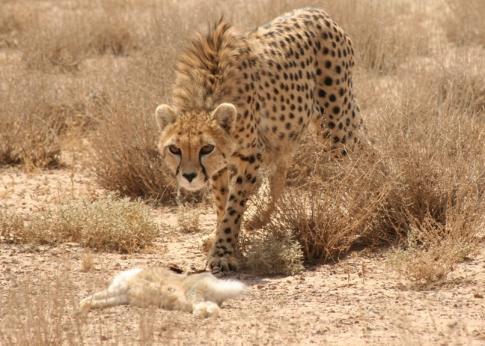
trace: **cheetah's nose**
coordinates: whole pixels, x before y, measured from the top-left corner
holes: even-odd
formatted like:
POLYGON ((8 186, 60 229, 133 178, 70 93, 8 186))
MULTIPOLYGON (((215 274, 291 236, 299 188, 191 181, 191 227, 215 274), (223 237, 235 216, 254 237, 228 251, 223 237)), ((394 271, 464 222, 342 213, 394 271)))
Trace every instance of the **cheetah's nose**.
POLYGON ((183 176, 184 177, 190 182, 198 175, 194 172, 190 172, 192 173, 186 173, 182 174, 183 176))

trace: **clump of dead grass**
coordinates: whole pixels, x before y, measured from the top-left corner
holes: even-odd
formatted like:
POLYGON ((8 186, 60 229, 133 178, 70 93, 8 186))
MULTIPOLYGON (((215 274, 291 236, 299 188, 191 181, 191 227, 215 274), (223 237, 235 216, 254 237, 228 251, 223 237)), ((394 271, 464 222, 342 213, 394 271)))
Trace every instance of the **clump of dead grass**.
POLYGON ((15 119, 13 114, 0 118, 0 127, 2 127, 0 134, 0 164, 24 164, 27 169, 35 167, 40 167, 44 168, 55 167, 60 164, 60 144, 56 132, 56 118, 44 119, 36 117, 41 115, 31 114, 15 119))
MULTIPOLYGON (((307 162, 318 162, 305 170, 312 172, 303 179, 291 180, 292 185, 279 201, 273 217, 265 228, 269 232, 277 232, 281 229, 290 230, 300 242, 307 262, 336 260, 347 253, 351 247, 360 244, 377 244, 401 237, 402 230, 394 229, 394 225, 398 225, 402 222, 399 213, 403 203, 400 199, 398 182, 386 170, 384 165, 375 153, 364 153, 353 160, 338 162, 327 161, 326 153, 309 153, 312 151, 301 151, 300 155, 306 156, 307 162)), ((297 174, 305 169, 299 160, 297 174)), ((314 141, 312 147, 319 146, 314 141)))
POLYGON ((465 2, 457 0, 445 0, 449 10, 442 23, 448 39, 452 42, 461 46, 466 45, 480 45, 485 47, 485 23, 483 19, 483 15, 485 12, 485 3, 480 0, 470 0, 465 3, 465 2))
POLYGON ((413 9, 410 2, 404 1, 382 1, 366 0, 362 1, 350 0, 340 0, 336 1, 326 1, 322 6, 350 36, 354 45, 357 58, 357 65, 373 71, 384 73, 390 73, 411 57, 418 55, 426 55, 429 50, 429 31, 424 25, 424 16, 419 16, 423 9, 413 9), (414 34, 419 31, 419 35, 414 34))
POLYGON ((74 83, 57 86, 50 77, 38 72, 19 70, 15 75, 0 70, 0 77, 4 83, 8 84, 8 92, 0 91, 0 103, 2 103, 2 112, 0 116, 0 165, 6 165, 21 164, 27 171, 36 168, 53 168, 61 166, 61 147, 64 140, 75 132, 79 135, 91 130, 96 123, 94 110, 97 104, 88 94, 78 89, 79 85, 74 83))
POLYGON ((483 215, 480 215, 481 210, 477 210, 477 205, 469 205, 467 209, 460 209, 454 208, 449 213, 445 224, 437 222, 433 217, 427 216, 423 221, 412 224, 408 233, 403 249, 397 249, 391 257, 391 262, 395 269, 409 281, 412 287, 419 289, 429 289, 437 286, 445 281, 449 273, 455 268, 456 264, 462 261, 476 251, 480 241, 479 229, 485 224, 483 215))
POLYGON ((86 247, 101 251, 112 251, 124 253, 129 253, 137 251, 151 245, 158 234, 158 227, 151 218, 149 208, 137 200, 133 202, 126 199, 118 199, 111 195, 95 201, 77 200, 63 204, 55 208, 33 214, 31 220, 8 211, 0 211, 0 233, 2 241, 16 243, 53 244, 67 242, 76 242, 86 247))
POLYGON ((21 25, 19 21, 13 14, 8 12, 4 10, 3 6, 1 7, 2 11, 0 17, 0 35, 5 35, 21 29, 21 25))
POLYGON ((83 254, 81 258, 81 268, 80 268, 82 272, 87 272, 91 271, 94 267, 94 259, 93 255, 89 252, 87 252, 83 254))
POLYGON ((0 48, 16 48, 18 44, 19 37, 23 31, 28 25, 29 21, 32 17, 29 11, 24 10, 19 6, 15 6, 12 4, 8 5, 3 3, 4 4, 0 4, 0 48))
MULTIPOLYGON (((458 261, 471 254, 477 246, 485 212, 485 146, 478 145, 485 137, 484 109, 481 105, 483 75, 478 74, 466 79, 456 60, 448 66, 412 67, 399 72, 388 95, 370 106, 367 125, 373 148, 351 154, 347 160, 331 161, 325 153, 314 152, 319 143, 308 137, 297 154, 297 163, 289 175, 289 187, 279 202, 270 222, 265 228, 268 232, 278 232, 282 229, 291 231, 301 244, 306 261, 324 260, 333 261, 352 250, 365 246, 378 246, 388 244, 401 244, 403 248, 400 258, 404 261, 397 268, 419 287, 430 285, 444 278, 458 261)), ((378 87, 372 93, 382 93, 378 87)), ((374 100, 379 100, 375 95, 368 95, 374 100)))
POLYGON ((41 93, 46 86, 43 80, 34 76, 30 79, 16 78, 10 78, 6 76, 5 80, 13 86, 8 93, 0 93, 0 101, 2 105, 3 112, 0 116, 0 164, 23 164, 27 167, 54 167, 59 165, 60 147, 59 134, 64 118, 57 116, 52 110, 41 93), (31 93, 25 98, 17 98, 20 94, 31 93))
POLYGON ((153 21, 153 32, 146 46, 150 48, 142 55, 132 59, 129 70, 123 70, 123 74, 108 75, 104 81, 107 102, 99 106, 100 122, 91 139, 95 159, 92 166, 101 185, 105 188, 131 196, 138 196, 162 202, 174 203, 176 195, 175 182, 165 168, 157 149, 159 131, 154 119, 154 111, 159 104, 167 101, 174 74, 172 67, 175 63, 176 54, 180 47, 179 32, 172 29, 179 28, 183 33, 184 27, 177 16, 168 12, 173 7, 163 8, 153 21))
POLYGON ((0 297, 2 312, 0 316, 0 345, 59 345, 63 344, 78 345, 94 344, 104 341, 116 344, 130 344, 135 340, 143 344, 152 344, 160 340, 174 339, 173 330, 177 324, 171 323, 170 316, 160 313, 155 309, 141 309, 133 321, 132 317, 111 323, 106 323, 101 327, 93 326, 91 319, 79 313, 80 291, 84 292, 86 281, 88 286, 94 286, 94 282, 90 282, 89 277, 74 277, 71 270, 61 265, 54 275, 40 271, 34 272, 25 277, 19 277, 18 273, 6 278, 9 285, 0 297), (119 333, 120 328, 133 332, 127 334, 119 333), (80 280, 84 283, 80 287, 80 280))
POLYGON ((12 289, 6 291, 2 298, 2 314, 0 318, 2 326, 0 333, 0 343, 5 344, 27 345, 32 344, 60 344, 64 343, 75 344, 82 344, 84 334, 82 328, 82 321, 72 312, 76 310, 76 299, 73 294, 74 288, 72 278, 68 278, 68 273, 64 273, 63 277, 54 279, 43 277, 35 284, 30 281, 21 281, 16 278, 12 278, 11 282, 15 282, 12 289))
POLYGON ((282 229, 278 232, 251 232, 251 234, 244 234, 242 241, 241 241, 244 254, 244 266, 251 271, 259 274, 268 275, 293 275, 299 273, 304 269, 303 264, 303 252, 300 244, 288 229, 282 229))
POLYGON ((179 207, 177 213, 177 223, 179 231, 183 233, 196 233, 200 232, 200 220, 201 210, 194 205, 183 205, 179 207))
POLYGON ((40 15, 35 18, 29 30, 24 33, 20 41, 20 49, 23 54, 23 59, 29 68, 47 72, 72 72, 79 71, 82 63, 86 58, 98 55, 109 54, 115 56, 126 56, 136 51, 143 40, 143 35, 140 31, 138 25, 129 21, 127 12, 116 7, 108 7, 104 6, 97 10, 92 10, 88 15, 80 16, 72 14, 57 16, 52 20, 47 20, 40 15))
POLYGON ((29 68, 48 72, 69 72, 78 71, 81 63, 86 56, 87 37, 79 34, 84 31, 79 26, 79 19, 63 20, 59 18, 46 22, 37 17, 30 31, 25 32, 20 43, 20 49, 22 52, 24 61, 29 68))
POLYGON ((128 22, 123 16, 109 16, 106 21, 106 16, 98 22, 90 23, 91 31, 91 38, 88 44, 88 49, 97 54, 110 54, 114 56, 125 56, 139 49, 140 37, 136 37, 136 32, 133 31, 133 24, 128 22))
POLYGON ((406 205, 408 237, 401 263, 397 267, 417 288, 425 288, 444 280, 455 264, 472 253, 477 247, 485 209, 485 147, 476 144, 483 141, 485 134, 484 111, 481 96, 484 76, 475 76, 471 78, 463 78, 463 71, 454 65, 450 67, 431 71, 419 71, 419 78, 405 82, 403 92, 403 110, 398 122, 402 132, 401 143, 396 143, 391 147, 398 173, 401 177, 406 205), (476 79, 481 79, 482 83, 476 83, 476 79))
MULTIPOLYGON (((124 105, 120 108, 116 107, 100 124, 92 139, 94 158, 92 164, 99 182, 104 188, 117 191, 127 196, 138 196, 162 202, 174 202, 176 194, 175 182, 164 167, 163 162, 156 145, 158 132, 157 126, 151 113, 145 114, 134 105, 124 105)), ((117 102, 127 102, 126 98, 117 102)))

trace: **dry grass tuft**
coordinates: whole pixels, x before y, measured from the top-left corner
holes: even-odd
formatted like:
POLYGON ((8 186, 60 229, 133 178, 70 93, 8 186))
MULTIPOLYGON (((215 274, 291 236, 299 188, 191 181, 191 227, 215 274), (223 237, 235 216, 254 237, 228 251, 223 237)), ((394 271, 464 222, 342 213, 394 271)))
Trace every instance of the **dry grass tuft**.
MULTIPOLYGON (((327 261, 336 260, 342 255, 347 253, 352 246, 360 244, 372 244, 376 245, 391 241, 401 236, 401 231, 393 227, 401 222, 399 213, 402 203, 397 190, 398 184, 386 171, 382 162, 376 159, 376 154, 364 154, 354 160, 338 162, 326 162, 325 153, 304 154, 311 152, 304 149, 299 155, 307 156, 305 161, 298 161, 297 173, 302 172, 305 168, 301 162, 317 162, 316 167, 305 167, 310 173, 305 180, 292 180, 293 186, 283 195, 270 222, 265 228, 269 232, 277 232, 282 229, 291 231, 301 244, 306 261, 313 262, 320 260, 327 261)), ((319 143, 313 143, 316 147, 319 143)))
POLYGON ((139 49, 140 38, 129 28, 133 27, 126 18, 119 16, 107 16, 102 15, 93 22, 88 24, 91 29, 91 38, 88 44, 88 49, 97 54, 110 54, 114 56, 125 56, 139 49))
POLYGON ((448 5, 449 11, 442 23, 448 39, 452 42, 460 46, 467 45, 480 45, 485 48, 485 23, 483 19, 483 15, 485 12, 485 3, 481 0, 468 0, 465 5, 464 2, 459 0, 445 0, 446 4, 448 5))
POLYGON ((68 137, 72 137, 75 131, 79 135, 91 130, 96 122, 93 110, 96 106, 96 102, 80 90, 76 84, 59 87, 55 86, 50 78, 40 73, 34 72, 28 72, 21 70, 15 76, 0 70, 0 79, 9 86, 8 92, 1 92, 2 86, 0 82, 0 101, 3 111, 0 115, 0 165, 22 164, 27 170, 34 168, 53 168, 61 165, 60 158, 62 141, 68 137))
POLYGON ((245 233, 241 242, 245 256, 244 263, 245 268, 252 272, 264 275, 294 275, 304 270, 303 263, 303 254, 301 246, 299 242, 295 240, 293 234, 285 229, 283 229, 279 232, 251 232, 251 234, 245 233))
POLYGON ((0 127, 2 127, 0 134, 0 164, 23 164, 28 170, 34 167, 49 168, 60 166, 60 144, 56 132, 56 119, 54 118, 44 120, 33 115, 28 115, 19 119, 13 119, 8 116, 0 118, 0 127))
POLYGON ((471 204, 470 209, 466 209, 464 214, 462 209, 450 212, 450 216, 445 224, 439 223, 433 218, 429 216, 422 221, 411 225, 405 244, 404 249, 396 251, 391 259, 391 263, 403 276, 409 280, 411 287, 419 289, 429 289, 437 286, 445 281, 449 273, 454 269, 455 265, 474 253, 479 245, 480 228, 485 224, 485 218, 480 213, 483 212, 471 204))
POLYGON ((171 31, 176 27, 180 27, 179 18, 168 13, 169 9, 156 11, 149 26, 152 30, 151 36, 146 40, 143 55, 130 59, 130 68, 106 77, 103 83, 106 102, 100 105, 97 110, 100 115, 100 123, 91 139, 94 155, 97 159, 92 161, 92 166, 102 186, 129 196, 138 196, 162 202, 174 203, 176 195, 174 180, 165 169, 157 148, 159 132, 153 116, 156 106, 167 99, 173 74, 173 65, 180 43, 178 39, 180 32, 171 31))
POLYGON ((177 220, 178 230, 183 233, 196 233, 200 232, 200 220, 201 210, 194 205, 183 205, 178 208, 177 213, 177 220))
POLYGON ((41 93, 45 86, 42 79, 35 78, 29 79, 18 78, 6 80, 14 86, 9 93, 0 93, 0 100, 4 112, 0 116, 0 164, 23 164, 27 167, 54 167, 59 165, 60 146, 59 135, 65 119, 54 112, 41 93), (16 96, 30 92, 29 98, 18 99, 16 96))
POLYGON ((94 267, 94 258, 92 254, 88 252, 84 254, 83 254, 81 258, 81 271, 83 272, 87 272, 91 271, 94 267))
POLYGON ((2 241, 8 240, 11 234, 17 234, 21 232, 24 228, 24 219, 20 215, 10 212, 4 210, 0 210, 0 236, 2 241))
POLYGON ((12 284, 0 297, 2 312, 0 316, 0 345, 59 345, 63 344, 74 345, 99 344, 100 342, 108 342, 112 344, 129 344, 133 342, 133 337, 142 344, 153 344, 157 336, 161 340, 174 339, 173 331, 177 324, 172 322, 167 314, 163 314, 155 309, 141 309, 135 312, 136 317, 124 319, 114 324, 108 323, 99 328, 91 316, 87 318, 78 312, 80 298, 78 293, 84 290, 78 280, 85 280, 85 277, 74 277, 69 269, 61 268, 55 276, 48 276, 42 273, 33 273, 24 279, 14 275, 7 281, 12 284), (120 329, 129 330, 128 334, 120 333, 120 329))
POLYGON ((86 247, 101 251, 113 251, 123 253, 131 253, 149 246, 154 240, 158 234, 158 227, 153 221, 150 215, 150 209, 140 202, 132 202, 127 199, 117 199, 113 195, 93 202, 87 201, 74 201, 61 205, 55 209, 39 212, 33 215, 31 219, 26 219, 7 211, 0 211, 0 234, 2 241, 14 243, 54 244, 65 242, 76 242, 86 247))
POLYGON ((22 52, 24 61, 29 68, 47 72, 72 72, 79 71, 83 62, 87 58, 98 55, 110 54, 114 56, 125 56, 134 52, 139 49, 139 43, 142 38, 137 26, 129 21, 126 14, 113 5, 113 8, 103 7, 97 11, 93 11, 89 16, 79 16, 75 14, 68 14, 58 17, 53 20, 48 20, 40 15, 36 17, 28 31, 23 34, 19 45, 22 52))
POLYGON ((9 13, 2 8, 2 11, 0 17, 0 35, 5 35, 13 33, 11 32, 19 31, 21 30, 22 26, 18 18, 11 13, 9 13))
POLYGON ((0 48, 16 48, 18 44, 19 37, 22 32, 28 25, 31 16, 28 11, 21 11, 20 9, 13 7, 9 7, 5 4, 0 4, 0 48))
MULTIPOLYGON (((131 105, 125 105, 125 107, 113 110, 100 124, 92 140, 94 154, 96 159, 92 163, 99 182, 104 188, 117 191, 125 195, 149 198, 157 201, 173 203, 176 195, 176 189, 173 178, 167 173, 156 146, 158 130, 151 113, 144 114, 131 105)), ((127 101, 120 98, 119 102, 127 101)))
POLYGON ((28 68, 46 72, 69 72, 78 71, 81 63, 88 53, 86 49, 88 42, 87 32, 81 25, 81 21, 79 17, 66 18, 57 16, 54 20, 46 21, 41 17, 37 15, 34 19, 29 31, 25 32, 19 44, 19 47, 22 53, 23 60, 28 68))
MULTIPOLYGON (((477 144, 482 142, 485 137, 484 109, 482 105, 484 75, 467 73, 464 79, 464 70, 457 68, 459 59, 450 65, 427 68, 410 68, 400 71, 393 84, 398 88, 388 88, 387 96, 379 98, 380 88, 366 89, 368 98, 376 101, 364 107, 370 118, 367 124, 374 148, 367 152, 356 152, 348 159, 336 162, 329 160, 325 153, 313 151, 319 145, 309 136, 297 154, 296 164, 289 174, 289 188, 282 198, 266 230, 270 232, 290 231, 301 243, 306 261, 335 260, 352 249, 363 246, 401 243, 405 245, 402 258, 412 258, 415 265, 406 265, 404 270, 399 267, 411 280, 423 287, 445 277, 457 261, 470 254, 476 248, 485 213, 485 147, 477 144)), ((471 60, 469 65, 476 66, 479 60, 471 60)))
POLYGON ((428 53, 429 37, 423 21, 424 17, 419 16, 416 11, 412 10, 411 3, 406 1, 384 1, 366 0, 362 1, 350 0, 337 0, 333 1, 325 1, 322 5, 328 12, 344 29, 350 36, 355 47, 357 59, 357 66, 382 73, 391 73, 400 65, 416 55, 424 55, 428 53), (417 30, 420 34, 416 35, 417 30))
POLYGON ((2 296, 2 314, 0 318, 2 325, 0 332, 0 343, 7 345, 29 345, 36 344, 40 345, 53 344, 83 344, 82 322, 73 313, 76 308, 76 299, 73 294, 74 286, 71 279, 63 276, 53 280, 48 280, 44 277, 42 282, 35 284, 29 281, 17 282, 16 278, 12 278, 15 288, 8 291, 6 295, 2 296))

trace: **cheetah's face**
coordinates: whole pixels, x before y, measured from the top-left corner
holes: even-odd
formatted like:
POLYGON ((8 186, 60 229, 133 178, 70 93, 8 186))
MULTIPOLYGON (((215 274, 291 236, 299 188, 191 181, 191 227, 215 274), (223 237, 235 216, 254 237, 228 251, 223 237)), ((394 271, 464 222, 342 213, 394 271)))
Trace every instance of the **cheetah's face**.
POLYGON ((229 134, 236 117, 236 108, 231 104, 223 103, 212 112, 204 115, 187 113, 181 115, 173 107, 166 105, 160 105, 156 111, 156 117, 161 133, 159 143, 159 150, 167 166, 175 176, 179 186, 190 191, 196 191, 202 189, 212 175, 227 166, 226 159, 232 154, 232 143, 229 134), (202 123, 200 119, 207 119, 202 123))

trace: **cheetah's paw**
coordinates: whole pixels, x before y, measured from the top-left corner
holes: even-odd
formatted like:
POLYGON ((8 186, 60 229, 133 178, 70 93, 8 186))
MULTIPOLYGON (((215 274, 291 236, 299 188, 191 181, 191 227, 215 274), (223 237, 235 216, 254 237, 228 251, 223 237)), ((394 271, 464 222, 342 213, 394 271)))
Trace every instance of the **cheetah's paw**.
POLYGON ((208 262, 208 266, 214 275, 223 275, 229 272, 233 271, 237 271, 239 265, 238 261, 236 257, 231 255, 226 255, 221 257, 217 256, 213 256, 209 257, 208 262))

